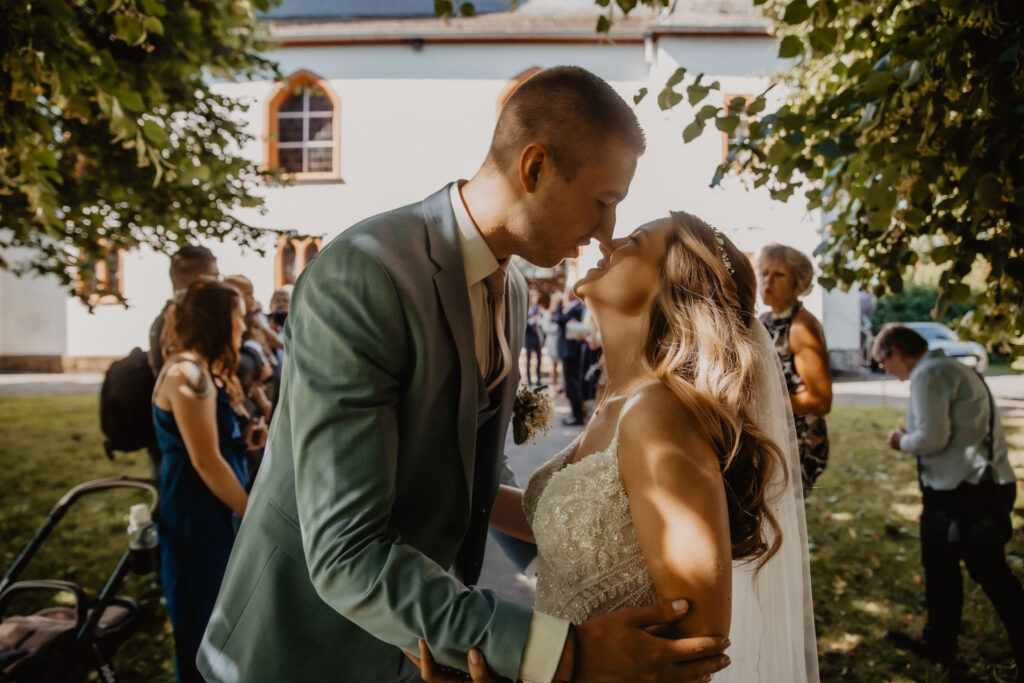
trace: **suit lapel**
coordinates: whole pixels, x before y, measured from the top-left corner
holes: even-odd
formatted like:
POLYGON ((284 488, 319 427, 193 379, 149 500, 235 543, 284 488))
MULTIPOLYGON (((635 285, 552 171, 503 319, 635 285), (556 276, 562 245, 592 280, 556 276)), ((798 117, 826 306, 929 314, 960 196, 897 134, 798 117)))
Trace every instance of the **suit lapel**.
POLYGON ((430 258, 438 267, 434 282, 447 324, 454 340, 459 360, 461 382, 458 400, 458 443, 468 491, 472 492, 476 435, 476 420, 480 379, 476 358, 470 306, 463 261, 449 195, 448 185, 422 202, 427 232, 430 258))

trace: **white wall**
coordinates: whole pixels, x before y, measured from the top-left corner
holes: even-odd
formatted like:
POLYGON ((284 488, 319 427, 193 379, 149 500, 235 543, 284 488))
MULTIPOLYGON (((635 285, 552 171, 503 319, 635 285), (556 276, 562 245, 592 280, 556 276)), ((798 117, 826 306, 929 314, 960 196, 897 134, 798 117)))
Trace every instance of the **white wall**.
MULTIPOLYGON (((0 355, 61 355, 66 353, 66 319, 60 315, 66 296, 60 289, 55 278, 29 275, 19 278, 6 271, 0 271, 0 355)), ((4 253, 5 259, 16 258, 11 249, 4 253)))

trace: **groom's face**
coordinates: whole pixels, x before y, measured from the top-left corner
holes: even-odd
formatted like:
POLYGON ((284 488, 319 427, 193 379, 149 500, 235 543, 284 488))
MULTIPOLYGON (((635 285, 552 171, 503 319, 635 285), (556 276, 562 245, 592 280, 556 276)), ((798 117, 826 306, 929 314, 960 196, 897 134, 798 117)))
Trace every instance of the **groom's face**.
POLYGON ((602 140, 600 147, 592 152, 568 181, 559 170, 550 166, 539 174, 536 188, 526 196, 521 237, 516 253, 537 266, 552 267, 564 259, 578 256, 580 249, 593 239, 606 243, 610 242, 615 224, 617 206, 626 196, 636 168, 638 156, 627 144, 615 135, 602 140))

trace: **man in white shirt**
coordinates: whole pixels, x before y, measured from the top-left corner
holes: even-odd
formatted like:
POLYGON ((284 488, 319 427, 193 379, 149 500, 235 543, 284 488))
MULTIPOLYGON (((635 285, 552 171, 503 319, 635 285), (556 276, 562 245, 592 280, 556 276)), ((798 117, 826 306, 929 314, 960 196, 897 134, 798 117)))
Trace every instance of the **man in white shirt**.
MULTIPOLYGON (((1012 532, 1009 514, 1016 496, 1016 479, 1007 456, 1006 442, 990 391, 981 375, 937 350, 929 351, 925 339, 903 325, 891 324, 883 328, 875 340, 871 355, 891 374, 912 384, 906 428, 893 429, 888 440, 891 449, 916 454, 923 501, 920 532, 926 589, 927 624, 919 636, 889 630, 885 637, 897 647, 950 666, 955 660, 963 596, 960 560, 964 561, 971 577, 982 586, 1007 630, 1018 667, 1024 660, 1024 589, 1007 564, 1003 550, 1012 532)), ((1013 680, 1022 680, 1019 672, 1013 680)))

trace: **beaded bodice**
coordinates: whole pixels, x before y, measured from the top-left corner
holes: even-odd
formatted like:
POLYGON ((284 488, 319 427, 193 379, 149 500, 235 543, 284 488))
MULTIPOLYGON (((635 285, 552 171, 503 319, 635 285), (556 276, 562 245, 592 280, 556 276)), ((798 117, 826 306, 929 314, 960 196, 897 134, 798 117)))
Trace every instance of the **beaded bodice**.
POLYGON ((536 471, 531 477, 524 494, 524 510, 533 530, 538 549, 538 574, 535 610, 578 624, 621 607, 657 604, 658 597, 636 537, 630 513, 628 498, 621 482, 618 464, 618 435, 618 430, 605 450, 566 464, 576 445, 576 441, 536 471))

